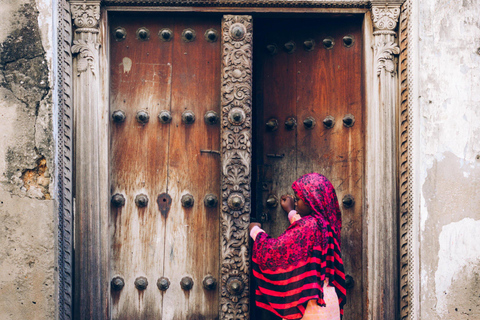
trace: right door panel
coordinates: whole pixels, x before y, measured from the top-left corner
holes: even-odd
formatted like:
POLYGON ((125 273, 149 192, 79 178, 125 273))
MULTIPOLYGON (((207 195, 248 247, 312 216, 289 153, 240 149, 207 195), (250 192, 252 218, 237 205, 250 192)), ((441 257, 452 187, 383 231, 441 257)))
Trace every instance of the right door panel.
MULTIPOLYGON (((288 221, 279 204, 280 195, 287 193, 292 194, 291 183, 305 173, 318 172, 326 176, 333 184, 336 189, 342 212, 343 225, 342 234, 342 255, 347 276, 347 301, 344 320, 363 319, 363 259, 362 226, 364 175, 364 127, 362 49, 362 18, 353 16, 349 18, 307 19, 259 19, 255 20, 254 45, 254 83, 255 87, 254 112, 254 151, 255 171, 253 177, 255 189, 254 196, 256 218, 264 221, 265 231, 276 238, 288 227, 288 221)), ((266 319, 267 315, 253 307, 252 319, 266 319)))

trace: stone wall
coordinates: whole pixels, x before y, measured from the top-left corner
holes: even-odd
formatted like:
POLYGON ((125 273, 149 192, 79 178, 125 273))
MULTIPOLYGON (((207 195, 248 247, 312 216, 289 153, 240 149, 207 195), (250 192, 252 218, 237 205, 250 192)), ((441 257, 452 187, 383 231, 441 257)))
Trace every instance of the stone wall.
POLYGON ((420 179, 417 191, 420 195, 419 229, 420 235, 420 297, 420 319, 430 320, 443 319, 480 319, 480 129, 480 0, 451 1, 443 0, 420 0, 418 5, 419 29, 418 50, 419 120, 419 166, 416 171, 420 179))
POLYGON ((1 320, 36 319, 55 319, 55 286, 54 282, 55 256, 55 203, 53 199, 54 146, 52 112, 52 63, 51 32, 52 10, 50 2, 39 2, 24 0, 1 1, 2 18, 0 22, 0 194, 0 315, 1 320))

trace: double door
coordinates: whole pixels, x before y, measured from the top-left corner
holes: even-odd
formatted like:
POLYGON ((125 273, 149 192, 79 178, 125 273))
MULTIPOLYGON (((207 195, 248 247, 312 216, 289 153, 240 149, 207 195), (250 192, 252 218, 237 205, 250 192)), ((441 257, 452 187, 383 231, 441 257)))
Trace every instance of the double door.
MULTIPOLYGON (((111 205, 109 215, 110 314, 112 319, 218 319, 221 306, 220 251, 221 233, 220 224, 222 156, 220 150, 222 61, 221 30, 222 15, 198 15, 112 12, 109 16, 110 34, 110 179, 111 205)), ((362 53, 361 18, 341 18, 317 17, 294 18, 263 17, 254 17, 253 86, 253 106, 252 119, 253 135, 249 144, 253 145, 252 166, 252 215, 264 223, 264 230, 277 237, 289 224, 279 205, 280 195, 291 192, 290 184, 302 174, 315 171, 323 174, 332 181, 341 203, 343 224, 342 239, 343 258, 347 274, 348 298, 344 320, 363 318, 363 251, 362 234, 364 146, 364 120, 362 78, 362 53)), ((249 310, 243 311, 253 319, 274 319, 256 308, 252 299, 249 310)), ((249 291, 254 292, 254 280, 249 291)))

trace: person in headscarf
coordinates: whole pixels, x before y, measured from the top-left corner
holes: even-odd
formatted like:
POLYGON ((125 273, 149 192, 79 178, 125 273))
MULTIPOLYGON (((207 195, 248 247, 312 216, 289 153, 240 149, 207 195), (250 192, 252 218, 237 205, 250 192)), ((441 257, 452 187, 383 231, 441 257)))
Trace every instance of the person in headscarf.
POLYGON ((252 256, 253 266, 253 274, 256 279, 257 287, 255 292, 256 298, 256 305, 271 312, 282 319, 323 320, 340 320, 343 315, 343 308, 346 302, 345 276, 340 246, 341 242, 341 214, 336 194, 334 188, 328 179, 319 173, 311 173, 302 176, 291 185, 295 193, 295 199, 290 195, 284 195, 281 199, 282 208, 287 212, 291 224, 282 235, 275 239, 267 235, 258 223, 250 223, 250 234, 254 240, 252 256))

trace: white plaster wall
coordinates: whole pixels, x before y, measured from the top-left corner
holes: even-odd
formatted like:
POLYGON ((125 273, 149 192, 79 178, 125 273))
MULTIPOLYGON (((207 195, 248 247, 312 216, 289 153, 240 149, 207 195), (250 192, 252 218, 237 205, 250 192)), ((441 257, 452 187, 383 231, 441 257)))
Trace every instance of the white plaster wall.
POLYGON ((449 1, 445 0, 419 0, 416 5, 418 17, 418 87, 419 92, 418 105, 419 145, 416 152, 419 178, 418 192, 420 196, 419 223, 419 255, 420 259, 419 312, 417 318, 426 320, 447 319, 480 319, 480 191, 480 114, 480 0, 449 1))

